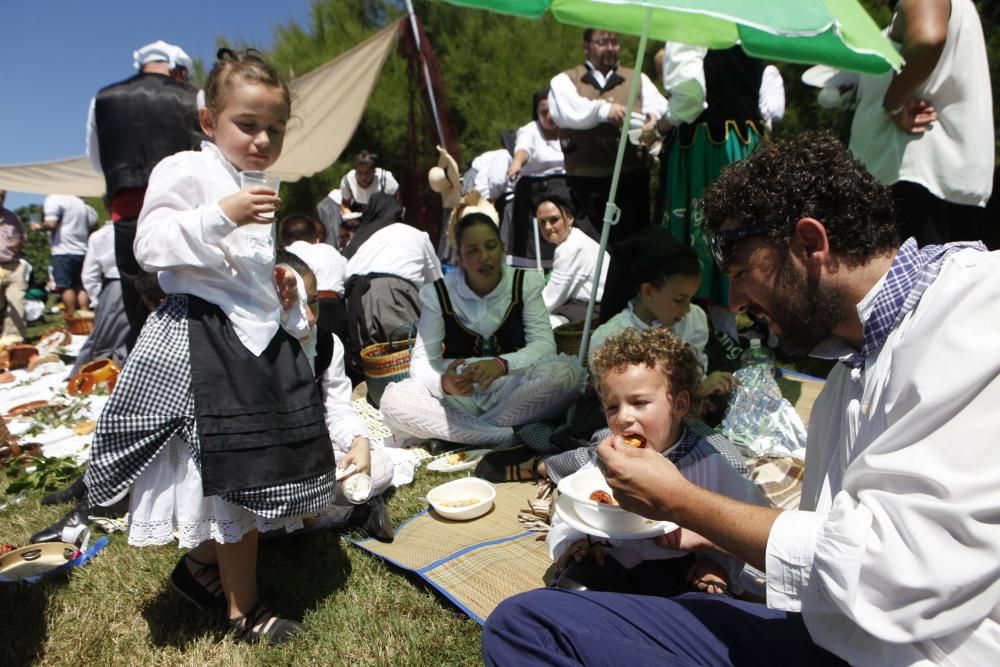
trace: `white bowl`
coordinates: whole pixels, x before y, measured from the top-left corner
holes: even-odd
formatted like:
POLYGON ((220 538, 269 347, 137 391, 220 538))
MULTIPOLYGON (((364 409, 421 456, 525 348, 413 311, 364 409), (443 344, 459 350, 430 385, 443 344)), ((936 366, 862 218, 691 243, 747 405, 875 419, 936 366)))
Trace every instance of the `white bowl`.
POLYGON ((616 505, 600 504, 588 498, 595 491, 600 490, 614 496, 601 471, 597 468, 586 468, 562 479, 558 486, 558 491, 572 500, 575 512, 580 519, 593 527, 608 533, 627 533, 641 528, 645 523, 646 519, 640 515, 624 510, 616 505))
POLYGON ((452 520, 467 520, 476 518, 485 514, 492 508, 496 494, 495 488, 487 481, 473 477, 469 477, 448 482, 430 490, 427 495, 427 499, 433 508, 441 517, 452 520), (460 506, 453 506, 449 504, 463 501, 475 500, 473 504, 464 504, 460 506))

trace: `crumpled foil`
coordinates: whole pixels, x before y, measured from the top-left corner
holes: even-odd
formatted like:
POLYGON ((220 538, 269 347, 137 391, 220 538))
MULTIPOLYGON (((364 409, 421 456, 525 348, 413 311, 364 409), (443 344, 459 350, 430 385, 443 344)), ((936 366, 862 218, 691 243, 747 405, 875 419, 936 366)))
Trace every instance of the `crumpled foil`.
POLYGON ((758 456, 784 456, 806 444, 806 429, 801 419, 789 401, 783 397, 774 376, 774 367, 768 364, 755 364, 736 371, 734 375, 740 381, 735 389, 722 425, 722 433, 734 443, 758 456))

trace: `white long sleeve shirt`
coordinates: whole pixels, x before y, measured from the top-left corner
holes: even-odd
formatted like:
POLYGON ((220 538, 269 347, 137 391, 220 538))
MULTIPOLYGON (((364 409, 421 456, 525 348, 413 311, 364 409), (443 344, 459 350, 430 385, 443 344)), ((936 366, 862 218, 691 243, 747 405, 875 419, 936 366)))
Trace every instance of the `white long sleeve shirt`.
POLYGON ((84 288, 91 300, 92 306, 96 306, 105 279, 120 279, 120 274, 117 267, 114 244, 114 232, 113 225, 109 223, 101 227, 90 236, 81 274, 81 280, 84 288))
POLYGON ((343 296, 344 292, 347 261, 336 248, 324 243, 310 243, 306 241, 297 241, 286 246, 286 250, 294 254, 304 261, 315 274, 318 291, 334 291, 343 296))
MULTIPOLYGON (((966 249, 946 258, 939 275, 863 369, 853 371, 838 363, 811 411, 801 510, 783 512, 772 527, 766 551, 767 603, 777 609, 801 612, 813 641, 855 665, 993 665, 1000 655, 1000 493, 998 489, 1000 414, 1000 307, 1000 254, 966 249)), ((857 307, 863 322, 871 311, 878 284, 857 307)), ((827 341, 823 357, 854 351, 838 341, 827 341)))
MULTIPOLYGON (((567 74, 563 72, 553 77, 550 83, 550 92, 548 97, 550 113, 555 123, 562 128, 582 130, 593 128, 607 121, 612 104, 604 100, 592 100, 582 97, 567 74)), ((640 73, 641 81, 642 108, 633 111, 660 118, 667 110, 667 101, 654 84, 646 75, 640 73)), ((599 85, 604 86, 607 77, 587 63, 599 85)))
MULTIPOLYGON (((543 292, 543 299, 549 312, 570 301, 588 301, 595 288, 594 277, 600 245, 576 227, 572 227, 565 241, 555 248, 553 260, 553 268, 543 292)), ((610 259, 605 251, 600 278, 597 287, 597 302, 601 302, 610 259)))
MULTIPOLYGON (((671 327, 672 332, 689 345, 697 357, 703 373, 707 373, 708 359, 705 349, 709 339, 710 333, 707 314, 700 306, 692 304, 686 316, 671 327)), ((608 338, 626 329, 634 328, 640 331, 663 327, 662 323, 657 320, 650 324, 645 323, 634 313, 634 301, 630 301, 627 307, 608 320, 594 331, 591 337, 589 354, 591 354, 608 338)))
POLYGON ((518 151, 524 151, 528 157, 520 172, 520 176, 545 176, 561 174, 565 173, 564 156, 558 137, 546 140, 537 121, 532 121, 517 130, 515 145, 515 156, 518 151))
MULTIPOLYGON (((271 225, 259 224, 236 225, 225 216, 218 204, 219 200, 239 190, 239 174, 213 143, 203 142, 200 151, 185 151, 166 158, 157 165, 151 174, 137 228, 134 250, 140 266, 147 272, 157 272, 161 288, 168 294, 192 294, 218 306, 226 314, 243 346, 258 356, 268 345, 282 323, 282 311, 273 275, 275 249, 271 225)), ((303 303, 288 312, 285 327, 297 339, 309 334, 303 303)))
POLYGON ((378 231, 365 241, 347 263, 346 276, 361 275, 372 273, 387 273, 407 279, 414 283, 418 288, 441 277, 441 265, 427 233, 404 223, 394 223, 378 231))
MULTIPOLYGON (((707 108, 704 64, 707 48, 668 42, 664 48, 663 85, 669 96, 666 116, 672 125, 691 123, 707 108)), ((785 104, 784 82, 776 67, 770 65, 765 67, 758 95, 758 106, 763 120, 768 128, 783 117, 785 104)))
POLYGON ((87 157, 93 169, 98 173, 103 175, 103 170, 100 157, 99 141, 97 131, 95 110, 96 98, 91 98, 88 108, 87 128, 85 142, 85 149, 87 157))
MULTIPOLYGON (((442 348, 445 337, 445 325, 436 290, 431 283, 420 290, 421 311, 417 335, 411 359, 410 376, 423 384, 434 397, 441 398, 443 394, 440 383, 441 377, 453 359, 442 358, 442 348)), ((484 298, 477 295, 466 285, 464 270, 458 269, 443 278, 455 313, 464 327, 480 335, 488 336, 494 333, 502 321, 511 301, 514 270, 504 266, 500 284, 484 298)), ((501 355, 508 365, 509 375, 518 375, 540 362, 556 358, 556 347, 546 308, 541 296, 543 279, 539 273, 525 272, 522 295, 526 345, 518 351, 501 355)), ((490 389, 503 383, 495 382, 490 389)), ((466 359, 470 363, 478 359, 466 359)))
POLYGON ((352 386, 344 370, 344 350, 343 345, 337 336, 333 334, 333 352, 330 364, 324 372, 320 382, 324 405, 325 418, 331 440, 336 451, 346 454, 350 449, 352 441, 357 437, 369 438, 367 430, 352 400, 352 386))

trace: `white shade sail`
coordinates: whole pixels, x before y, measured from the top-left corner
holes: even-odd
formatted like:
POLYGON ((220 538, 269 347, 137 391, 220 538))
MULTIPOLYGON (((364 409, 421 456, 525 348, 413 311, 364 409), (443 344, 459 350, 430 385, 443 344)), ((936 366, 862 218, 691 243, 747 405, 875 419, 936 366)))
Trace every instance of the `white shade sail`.
MULTIPOLYGON (((395 41, 400 21, 395 21, 356 46, 325 64, 290 82, 293 101, 293 115, 281 157, 269 171, 281 176, 284 181, 292 182, 320 171, 336 161, 353 136, 386 59, 395 41)), ((0 188, 10 191, 43 194, 71 194, 79 196, 102 196, 106 187, 102 175, 95 173, 86 155, 47 162, 0 166, 0 188)), ((86 119, 81 118, 81 134, 86 119)))

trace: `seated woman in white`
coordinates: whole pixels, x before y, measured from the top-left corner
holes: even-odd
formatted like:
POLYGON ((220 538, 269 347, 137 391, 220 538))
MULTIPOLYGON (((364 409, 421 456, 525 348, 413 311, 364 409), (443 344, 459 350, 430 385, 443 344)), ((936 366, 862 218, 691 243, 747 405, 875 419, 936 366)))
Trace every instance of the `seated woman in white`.
MULTIPOLYGON (((605 251, 599 280, 595 281, 596 264, 600 251, 600 245, 574 226, 575 219, 570 202, 569 193, 549 192, 536 206, 536 216, 541 234, 545 239, 556 246, 551 274, 542 294, 552 327, 571 321, 584 319, 588 302, 593 292, 597 290, 596 303, 600 304, 602 297, 610 259, 605 251)), ((595 307, 595 315, 599 312, 595 307)))
POLYGON ((540 274, 512 269, 504 264, 505 250, 497 229, 495 209, 481 205, 456 209, 453 239, 460 257, 460 269, 420 289, 421 313, 411 362, 410 379, 389 385, 381 399, 381 411, 397 441, 437 439, 477 446, 503 447, 515 444, 515 427, 561 415, 578 395, 581 371, 575 360, 558 357, 542 294, 542 280, 540 274))

